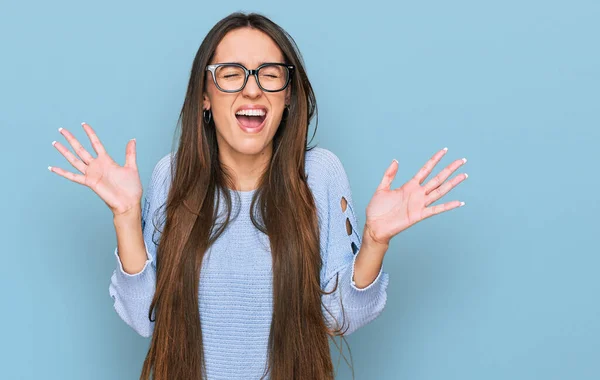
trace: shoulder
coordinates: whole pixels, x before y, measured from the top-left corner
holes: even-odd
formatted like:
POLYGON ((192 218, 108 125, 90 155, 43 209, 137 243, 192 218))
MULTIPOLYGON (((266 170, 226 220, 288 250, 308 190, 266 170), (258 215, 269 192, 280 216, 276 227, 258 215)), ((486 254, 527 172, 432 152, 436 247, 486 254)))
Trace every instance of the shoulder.
POLYGON ((321 212, 326 212, 329 208, 333 207, 340 202, 341 197, 345 197, 347 200, 351 199, 351 193, 349 180, 344 167, 341 161, 337 155, 328 149, 315 147, 310 151, 306 152, 305 161, 305 169, 307 176, 307 181, 310 188, 316 201, 317 205, 321 212))
POLYGON ((158 160, 154 167, 152 175, 154 176, 165 177, 170 174, 172 164, 175 165, 175 159, 176 153, 172 152, 169 152, 158 160))
MULTIPOLYGON (((305 153, 305 170, 309 178, 313 176, 313 180, 325 186, 335 180, 345 180, 346 174, 342 162, 336 154, 327 149, 319 147, 315 147, 305 153)), ((317 184, 316 182, 312 184, 317 184)))
POLYGON ((176 154, 170 151, 169 153, 160 158, 153 168, 150 179, 148 182, 147 192, 148 196, 154 198, 153 200, 160 198, 165 198, 168 193, 169 188, 171 184, 172 172, 172 166, 175 165, 175 158, 176 154))
MULTIPOLYGON (((342 163, 338 156, 330 150, 320 147, 315 147, 305 153, 305 171, 307 175, 309 185, 314 192, 322 193, 327 192, 327 188, 332 184, 336 186, 346 186, 348 179, 342 163)), ((176 163, 176 152, 170 152, 160 158, 153 169, 149 183, 148 190, 156 195, 166 196, 168 192, 171 181, 173 170, 176 163)))

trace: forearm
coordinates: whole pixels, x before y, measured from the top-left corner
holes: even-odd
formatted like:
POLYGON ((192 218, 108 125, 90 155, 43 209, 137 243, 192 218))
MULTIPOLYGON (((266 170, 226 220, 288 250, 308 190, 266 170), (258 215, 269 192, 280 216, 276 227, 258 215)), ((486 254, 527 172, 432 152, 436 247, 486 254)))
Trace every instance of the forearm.
POLYGON ((382 262, 388 245, 378 244, 369 237, 364 235, 359 250, 355 255, 348 258, 348 265, 341 267, 338 272, 329 276, 324 288, 333 294, 323 297, 323 307, 334 315, 330 317, 326 310, 324 312, 329 325, 341 327, 342 323, 347 324, 348 330, 345 334, 349 334, 373 320, 381 313, 385 306, 387 299, 386 291, 389 280, 389 275, 382 271, 382 262), (333 289, 337 283, 337 288, 333 289))
POLYGON ((122 319, 137 332, 144 337, 150 337, 153 331, 154 323, 148 319, 148 315, 155 290, 156 276, 155 268, 152 264, 151 255, 147 249, 143 236, 141 211, 136 207, 130 215, 119 215, 113 219, 117 235, 117 248, 114 252, 117 260, 117 268, 114 270, 109 288, 109 292, 114 301, 114 308, 122 319))
POLYGON ((369 235, 367 226, 365 226, 361 245, 355 261, 354 277, 353 278, 357 288, 365 288, 375 280, 381 269, 384 257, 390 244, 384 244, 374 241, 369 235))
POLYGON ((141 219, 141 207, 135 207, 131 212, 126 215, 114 216, 113 221, 117 237, 117 245, 119 258, 122 264, 124 271, 129 274, 135 274, 140 272, 144 267, 147 260, 146 248, 143 237, 141 219))

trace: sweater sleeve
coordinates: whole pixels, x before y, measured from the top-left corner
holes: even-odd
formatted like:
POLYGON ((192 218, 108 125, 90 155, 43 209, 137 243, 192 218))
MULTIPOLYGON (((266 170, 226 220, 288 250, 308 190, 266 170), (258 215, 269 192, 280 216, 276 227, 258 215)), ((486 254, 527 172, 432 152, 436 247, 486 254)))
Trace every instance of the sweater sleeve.
POLYGON ((150 305, 155 292, 156 278, 156 252, 157 246, 154 242, 156 237, 161 235, 159 230, 155 235, 155 222, 152 217, 156 211, 161 206, 166 195, 165 182, 165 174, 168 170, 167 162, 163 157, 154 168, 149 185, 143 198, 141 220, 147 258, 144 267, 140 272, 133 274, 125 273, 119 254, 118 247, 113 250, 117 265, 110 279, 109 293, 113 300, 114 309, 122 320, 139 334, 144 337, 151 337, 154 327, 154 322, 150 321, 149 316, 150 305))
POLYGON ((336 286, 336 277, 338 283, 335 292, 329 295, 323 295, 322 302, 329 312, 324 309, 323 313, 329 325, 336 328, 343 327, 346 336, 375 319, 383 311, 387 299, 388 273, 384 272, 382 266, 376 278, 367 286, 363 288, 358 288, 353 279, 355 264, 361 245, 362 239, 358 229, 358 224, 348 178, 340 160, 335 154, 330 152, 327 156, 327 176, 326 205, 323 209, 321 228, 322 249, 323 265, 321 273, 321 280, 322 288, 329 292, 336 286), (342 198, 346 199, 346 205, 342 203, 342 198))

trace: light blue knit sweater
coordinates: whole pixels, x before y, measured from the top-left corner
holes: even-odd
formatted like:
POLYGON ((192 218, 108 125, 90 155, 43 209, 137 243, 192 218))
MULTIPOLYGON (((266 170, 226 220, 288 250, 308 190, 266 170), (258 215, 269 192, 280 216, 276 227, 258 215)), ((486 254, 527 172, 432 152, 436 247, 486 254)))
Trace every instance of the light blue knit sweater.
MULTIPOLYGON (((206 254, 201 270, 199 290, 199 305, 208 380, 260 379, 266 364, 267 344, 272 313, 272 262, 268 237, 257 230, 250 221, 250 200, 255 190, 240 192, 241 204, 237 205, 234 196, 232 216, 241 211, 206 254)), ((339 273, 339 287, 331 296, 323 296, 323 302, 341 322, 340 291, 348 325, 347 335, 375 319, 383 311, 387 298, 388 274, 382 270, 374 281, 366 288, 357 288, 353 282, 354 262, 362 242, 348 179, 339 158, 327 149, 317 147, 306 153, 305 169, 308 176, 308 182, 316 202, 321 236, 320 247, 323 264, 320 278, 323 289, 332 290, 335 283, 335 276, 339 273), (347 217, 352 225, 352 233, 348 235, 346 225, 347 217), (343 211, 341 205, 342 196, 347 200, 347 209, 343 211)), ((156 272, 155 260, 157 249, 151 238, 155 227, 149 219, 166 200, 170 183, 171 153, 161 159, 155 167, 143 199, 142 225, 148 260, 141 272, 132 275, 124 271, 116 248, 114 252, 118 264, 111 277, 109 292, 114 301, 114 307, 119 316, 140 335, 148 337, 152 334, 154 325, 148 318, 149 307, 155 290, 156 272)), ((326 321, 332 326, 332 318, 325 312, 326 321)), ((155 236, 156 242, 161 237, 158 231, 155 236)))

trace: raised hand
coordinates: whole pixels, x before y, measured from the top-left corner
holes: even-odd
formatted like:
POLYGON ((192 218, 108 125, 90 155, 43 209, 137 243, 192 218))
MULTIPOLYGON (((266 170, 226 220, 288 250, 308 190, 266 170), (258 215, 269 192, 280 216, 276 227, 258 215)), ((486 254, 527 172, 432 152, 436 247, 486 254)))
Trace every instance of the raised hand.
POLYGON ((48 169, 72 181, 88 187, 94 191, 107 205, 115 216, 124 214, 140 206, 142 194, 142 187, 136 163, 136 156, 135 139, 130 140, 126 147, 126 161, 124 166, 118 165, 106 152, 94 130, 87 123, 81 123, 98 157, 92 157, 70 132, 63 128, 59 128, 59 132, 65 137, 79 157, 75 155, 59 142, 53 141, 53 145, 67 160, 70 164, 78 170, 81 174, 69 172, 60 168, 48 166, 48 169))
POLYGON ((454 161, 423 186, 421 184, 447 152, 447 147, 436 153, 419 171, 412 179, 397 189, 391 189, 390 186, 398 170, 398 163, 395 159, 386 171, 382 180, 366 209, 365 231, 374 242, 388 244, 392 237, 418 222, 429 217, 464 205, 464 203, 456 200, 434 206, 429 206, 443 196, 469 176, 465 173, 457 176, 446 182, 450 175, 466 162, 465 158, 454 161))

